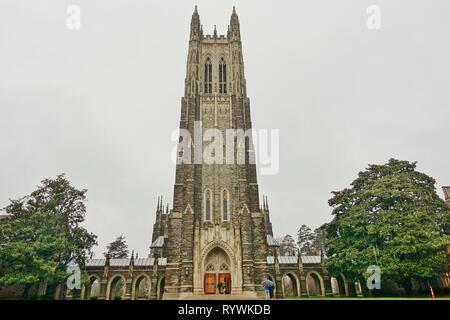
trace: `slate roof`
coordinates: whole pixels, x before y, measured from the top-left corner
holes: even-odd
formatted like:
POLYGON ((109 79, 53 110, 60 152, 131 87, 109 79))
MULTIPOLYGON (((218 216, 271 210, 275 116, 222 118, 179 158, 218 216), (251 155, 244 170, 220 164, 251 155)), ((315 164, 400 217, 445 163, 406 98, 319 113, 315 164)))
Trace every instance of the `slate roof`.
POLYGON ((164 236, 161 236, 157 237, 155 241, 152 243, 151 248, 162 248, 164 245, 164 236))
MULTIPOLYGON (((321 260, 321 256, 302 256, 302 263, 305 264, 320 264, 321 260)), ((279 256, 278 259, 280 264, 297 264, 297 256, 279 256)), ((274 264, 274 257, 272 256, 267 256, 267 263, 270 264, 274 264)))
POLYGON ((106 262, 106 259, 90 259, 86 261, 86 266, 89 267, 104 266, 106 262))
POLYGON ((279 242, 271 235, 267 235, 266 238, 267 238, 267 242, 268 246, 280 246, 279 242))
MULTIPOLYGON (((113 267, 128 267, 130 263, 130 258, 125 258, 127 259, 110 259, 110 266, 113 267)), ((90 259, 86 261, 86 267, 101 267, 105 266, 106 260, 107 259, 90 259)), ((134 264, 136 266, 153 266, 154 262, 154 258, 136 258, 134 264)), ((166 266, 167 262, 167 258, 158 258, 158 265, 161 266, 166 266)))

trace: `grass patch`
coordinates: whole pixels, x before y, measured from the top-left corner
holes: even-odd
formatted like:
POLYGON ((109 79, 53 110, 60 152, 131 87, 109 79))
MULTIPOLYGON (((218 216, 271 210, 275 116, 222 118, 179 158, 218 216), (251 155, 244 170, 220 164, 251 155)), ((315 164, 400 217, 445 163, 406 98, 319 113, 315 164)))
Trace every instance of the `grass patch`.
POLYGON ((343 300, 450 300, 450 296, 443 296, 433 299, 430 297, 289 297, 284 300, 336 300, 334 301, 343 300))

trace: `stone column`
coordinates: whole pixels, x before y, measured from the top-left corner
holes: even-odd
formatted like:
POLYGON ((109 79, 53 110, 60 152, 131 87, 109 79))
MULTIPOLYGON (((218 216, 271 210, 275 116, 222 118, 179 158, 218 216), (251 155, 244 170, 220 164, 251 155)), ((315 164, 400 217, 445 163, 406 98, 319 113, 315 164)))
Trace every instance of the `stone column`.
POLYGON ((106 279, 102 279, 100 282, 100 288, 99 293, 98 300, 103 300, 107 299, 107 277, 106 279))
POLYGON ((281 299, 284 298, 284 294, 283 290, 282 279, 278 258, 278 255, 275 251, 274 259, 275 275, 276 289, 277 287, 276 293, 276 297, 277 299, 281 299))
POLYGON ((179 295, 179 289, 180 277, 179 270, 181 266, 181 261, 180 250, 182 238, 182 212, 172 212, 169 218, 169 234, 170 236, 167 240, 167 255, 166 278, 166 286, 164 295, 166 299, 178 299, 179 295))
POLYGON ((361 281, 360 283, 359 281, 355 283, 355 290, 358 297, 363 297, 363 290, 361 285, 361 281))
POLYGON ((125 292, 125 293, 123 297, 124 300, 131 300, 132 288, 132 278, 127 278, 125 282, 126 282, 124 286, 125 292))
POLYGON ((306 297, 308 296, 306 280, 306 276, 305 272, 301 272, 300 275, 300 293, 301 297, 306 297))
POLYGON ((150 300, 157 300, 158 296, 157 287, 158 277, 156 275, 151 278, 150 296, 150 300))
POLYGON ((254 255, 255 263, 254 272, 254 276, 253 280, 255 284, 255 290, 258 297, 264 297, 264 291, 261 284, 266 278, 267 273, 268 275, 267 254, 268 250, 267 246, 265 230, 264 217, 261 212, 252 213, 253 237, 254 255))
MULTIPOLYGON (((61 296, 63 291, 62 291, 63 289, 61 284, 58 284, 55 289, 54 298, 56 300, 61 300, 61 296)), ((70 297, 71 299, 71 296, 70 297)))
POLYGON ((85 285, 82 285, 81 288, 80 296, 80 300, 86 300, 85 293, 86 295, 86 289, 85 285))
POLYGON ((38 299, 42 299, 46 294, 47 290, 47 284, 45 283, 41 283, 41 285, 40 283, 37 291, 37 295, 38 299))
POLYGON ((282 278, 280 273, 278 273, 275 275, 276 289, 276 298, 279 299, 283 299, 284 297, 283 289, 282 284, 282 278))

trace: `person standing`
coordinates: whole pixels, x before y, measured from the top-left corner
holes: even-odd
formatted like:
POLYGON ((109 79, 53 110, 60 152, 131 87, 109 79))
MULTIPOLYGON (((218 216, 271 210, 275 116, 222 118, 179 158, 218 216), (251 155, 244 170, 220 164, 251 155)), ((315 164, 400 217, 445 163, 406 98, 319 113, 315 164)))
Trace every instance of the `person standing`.
POLYGON ((267 279, 262 282, 262 284, 264 291, 266 300, 272 299, 271 298, 271 290, 274 286, 274 283, 267 278, 267 279))

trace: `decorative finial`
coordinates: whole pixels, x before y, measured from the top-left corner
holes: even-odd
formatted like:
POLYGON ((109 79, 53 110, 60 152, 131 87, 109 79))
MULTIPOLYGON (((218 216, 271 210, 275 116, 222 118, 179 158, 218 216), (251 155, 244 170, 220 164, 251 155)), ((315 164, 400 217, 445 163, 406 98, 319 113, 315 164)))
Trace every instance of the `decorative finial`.
POLYGON ((129 263, 130 269, 131 273, 132 271, 132 269, 134 266, 135 261, 134 256, 134 251, 133 249, 129 263))
POLYGON ((241 37, 237 34, 239 31, 239 19, 235 9, 235 7, 233 7, 233 12, 231 16, 230 23, 230 31, 235 32, 236 32, 235 35, 236 36, 239 38, 241 37))
POLYGON ((214 37, 217 37, 217 32, 216 25, 214 25, 214 37))
POLYGON ((166 208, 166 213, 169 213, 169 203, 167 203, 166 208))
POLYGON ((301 270, 302 272, 303 268, 303 265, 301 253, 299 247, 297 250, 297 263, 299 267, 301 270))

